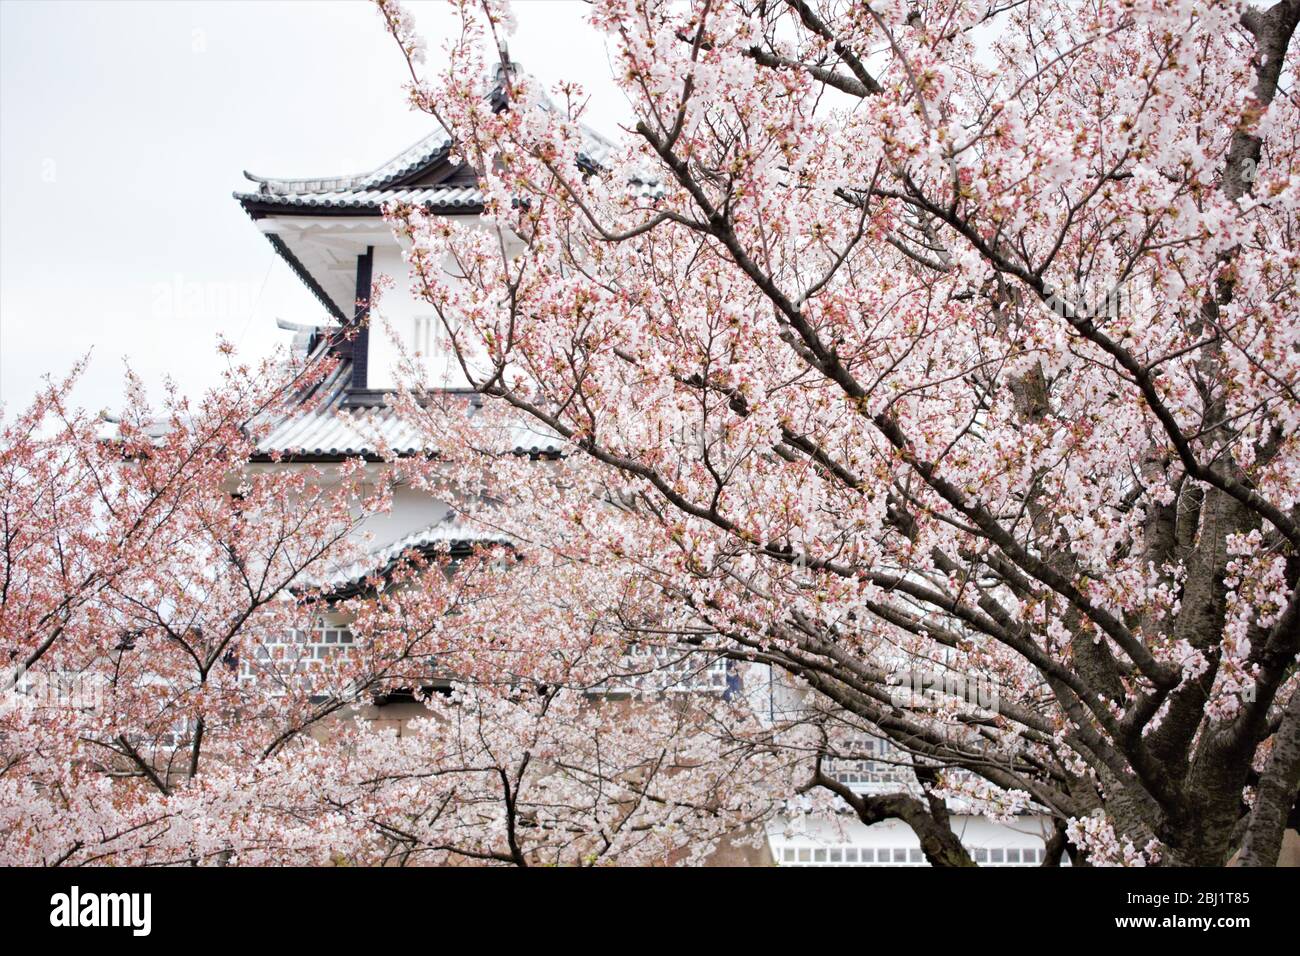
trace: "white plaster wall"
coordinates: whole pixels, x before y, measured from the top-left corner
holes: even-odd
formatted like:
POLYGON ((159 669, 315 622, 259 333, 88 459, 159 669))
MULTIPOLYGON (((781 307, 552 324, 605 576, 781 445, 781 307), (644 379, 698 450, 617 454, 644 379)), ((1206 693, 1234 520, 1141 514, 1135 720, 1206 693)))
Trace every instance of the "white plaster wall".
POLYGON ((371 322, 367 387, 377 389, 394 389, 399 383, 401 352, 397 343, 402 343, 411 359, 418 356, 426 371, 425 387, 464 387, 465 381, 450 356, 444 329, 433 307, 416 294, 401 248, 395 244, 375 248, 372 274, 377 278, 385 274, 393 279, 393 285, 382 293, 371 313, 371 322))
POLYGON ((445 503, 408 487, 398 487, 393 494, 392 508, 390 512, 368 515, 354 534, 374 536, 369 546, 371 550, 378 550, 406 536, 442 521, 449 512, 445 503))
MULTIPOLYGON (((426 371, 425 388, 462 388, 468 385, 459 364, 451 355, 445 326, 434 308, 418 294, 401 246, 394 240, 375 246, 372 274, 377 280, 380 275, 391 277, 393 284, 384 291, 372 311, 367 386, 374 389, 393 389, 399 384, 401 353, 397 343, 401 342, 410 356, 419 351, 426 371)), ((458 283, 453 262, 449 259, 443 263, 443 281, 454 288, 458 283)), ((476 217, 454 217, 458 225, 486 229, 476 217)), ((507 254, 514 255, 521 246, 512 236, 507 242, 507 254)))
MULTIPOLYGON (((392 493, 392 506, 389 511, 367 515, 353 531, 351 537, 355 539, 364 539, 368 550, 377 551, 415 532, 420 531, 443 520, 447 516, 449 509, 446 503, 408 486, 399 486, 392 493)), ((335 481, 336 466, 328 464, 313 466, 291 463, 255 464, 248 467, 255 471, 287 471, 315 467, 320 471, 326 484, 335 481)), ((389 466, 382 464, 367 465, 367 479, 377 482, 386 479, 389 466)))

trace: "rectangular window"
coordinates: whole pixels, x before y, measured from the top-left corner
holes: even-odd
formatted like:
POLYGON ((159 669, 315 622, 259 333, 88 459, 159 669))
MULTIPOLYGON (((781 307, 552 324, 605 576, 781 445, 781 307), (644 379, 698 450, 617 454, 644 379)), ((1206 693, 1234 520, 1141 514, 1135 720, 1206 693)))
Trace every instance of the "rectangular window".
POLYGON ((442 351, 445 340, 445 330, 439 317, 435 316, 418 316, 413 319, 413 339, 411 346, 413 357, 427 360, 442 351))

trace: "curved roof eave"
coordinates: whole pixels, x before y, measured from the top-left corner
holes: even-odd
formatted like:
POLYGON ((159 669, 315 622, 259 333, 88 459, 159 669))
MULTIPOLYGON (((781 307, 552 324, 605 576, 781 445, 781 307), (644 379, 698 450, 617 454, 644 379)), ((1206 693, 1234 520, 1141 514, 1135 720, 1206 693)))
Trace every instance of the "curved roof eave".
POLYGON ((259 193, 270 196, 367 190, 388 188, 405 178, 446 157, 450 150, 451 139, 444 130, 438 129, 374 169, 360 173, 332 176, 304 178, 282 178, 263 176, 244 170, 243 176, 259 185, 259 193))

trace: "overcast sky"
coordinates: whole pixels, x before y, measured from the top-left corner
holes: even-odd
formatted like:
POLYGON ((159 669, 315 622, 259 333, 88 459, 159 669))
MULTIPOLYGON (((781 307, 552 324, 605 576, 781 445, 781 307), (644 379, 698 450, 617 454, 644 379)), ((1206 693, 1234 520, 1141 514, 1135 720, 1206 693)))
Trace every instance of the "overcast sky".
MULTIPOLYGON (((250 188, 241 171, 282 176, 342 175, 375 167, 430 131, 428 118, 408 111, 400 88, 405 68, 376 11, 363 0, 168 2, 0 0, 0 399, 12 412, 29 401, 46 373, 61 374, 88 351, 92 362, 76 396, 90 409, 120 406, 124 359, 155 388, 170 373, 192 394, 215 380, 221 364, 214 350, 217 334, 227 335, 251 359, 285 341, 274 320, 324 321, 323 312, 231 197, 232 190, 250 188)), ((619 93, 609 90, 609 55, 603 38, 586 26, 582 0, 521 0, 511 56, 544 82, 575 78, 592 93, 592 124, 612 132, 624 114, 619 93)), ((442 3, 410 3, 433 55, 448 21, 442 3)))

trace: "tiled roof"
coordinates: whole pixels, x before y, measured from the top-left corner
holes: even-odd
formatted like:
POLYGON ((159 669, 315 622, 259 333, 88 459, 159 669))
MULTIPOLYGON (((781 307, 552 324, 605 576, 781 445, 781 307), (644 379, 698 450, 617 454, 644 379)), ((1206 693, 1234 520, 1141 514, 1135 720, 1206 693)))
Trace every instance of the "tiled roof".
MULTIPOLYGON (((268 429, 258 444, 258 457, 326 459, 357 457, 379 458, 385 446, 393 455, 408 456, 434 453, 416 427, 404 419, 388 404, 360 407, 347 402, 352 374, 352 361, 344 357, 327 376, 268 419, 259 420, 253 426, 268 429)), ((564 446, 559 437, 523 422, 503 431, 499 448, 505 452, 534 455, 558 455, 564 446)), ((456 395, 457 399, 464 401, 467 413, 472 415, 478 406, 476 395, 456 395)))
POLYGON ((435 554, 462 554, 475 545, 490 544, 511 544, 509 536, 479 529, 457 521, 451 514, 439 522, 409 534, 369 554, 365 558, 327 573, 323 578, 303 583, 318 586, 325 586, 337 596, 371 575, 383 575, 392 570, 399 560, 417 553, 427 558, 435 554))
POLYGON ((440 128, 372 171, 356 174, 327 177, 284 179, 260 176, 245 172, 246 179, 259 183, 261 196, 286 196, 308 193, 350 192, 383 189, 446 154, 451 144, 450 137, 440 128))
POLYGON ((388 203, 417 205, 438 209, 450 209, 477 210, 483 204, 483 194, 477 187, 463 186, 438 186, 407 189, 380 189, 313 191, 297 193, 236 193, 235 197, 243 203, 257 203, 314 208, 340 208, 377 209, 388 203))
MULTIPOLYGON (((321 209, 377 210, 389 202, 401 202, 441 209, 474 211, 482 205, 482 194, 473 183, 466 183, 463 170, 453 182, 403 188, 423 172, 447 160, 452 146, 452 140, 444 130, 438 129, 373 170, 356 174, 307 178, 273 178, 245 172, 245 177, 258 184, 257 192, 236 192, 235 197, 246 207, 288 206, 321 209)), ((594 166, 604 165, 613 148, 612 142, 582 123, 579 163, 594 166)), ((558 108, 541 85, 534 80, 540 109, 558 112, 558 108)), ((489 95, 494 101, 500 97, 500 75, 488 83, 489 95)))

